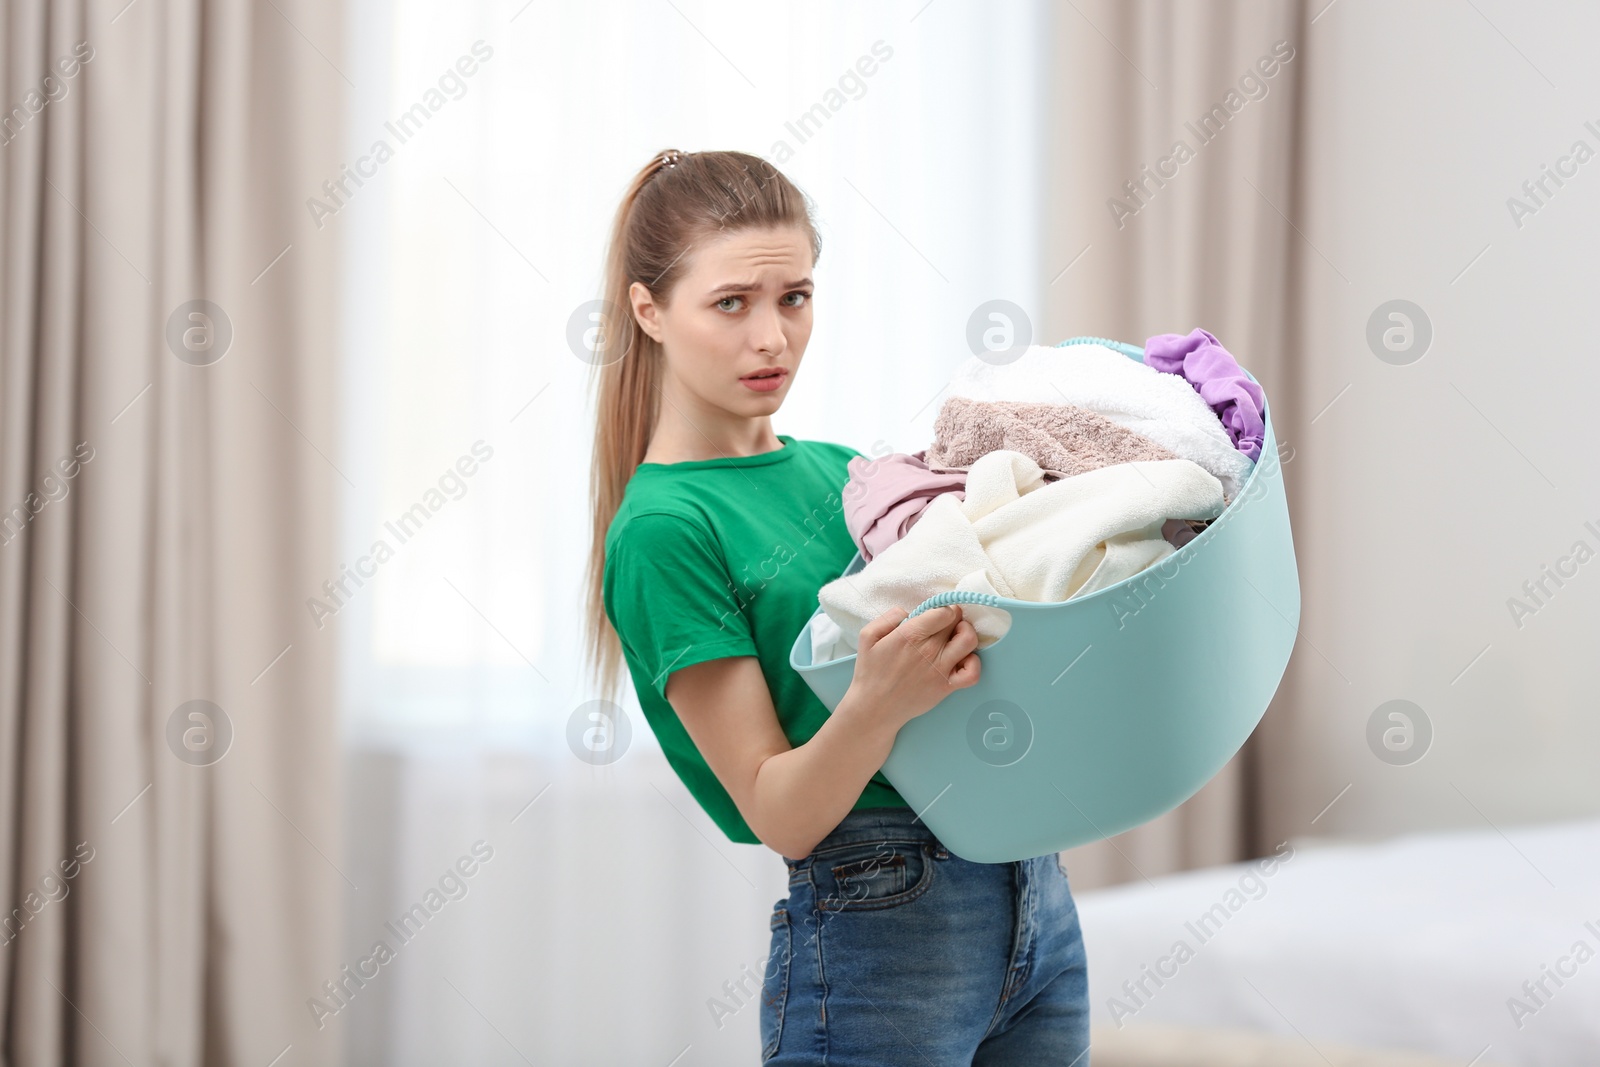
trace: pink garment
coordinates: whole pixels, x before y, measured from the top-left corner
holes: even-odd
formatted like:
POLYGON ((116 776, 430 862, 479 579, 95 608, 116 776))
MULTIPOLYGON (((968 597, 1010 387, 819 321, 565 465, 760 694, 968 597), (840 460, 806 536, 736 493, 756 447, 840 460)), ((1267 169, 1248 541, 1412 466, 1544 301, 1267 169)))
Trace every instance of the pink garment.
POLYGON ((844 517, 850 534, 866 561, 904 536, 936 496, 949 492, 964 500, 966 471, 950 472, 931 471, 925 463, 925 450, 911 455, 896 453, 870 460, 860 456, 852 458, 846 467, 851 476, 842 492, 844 517))

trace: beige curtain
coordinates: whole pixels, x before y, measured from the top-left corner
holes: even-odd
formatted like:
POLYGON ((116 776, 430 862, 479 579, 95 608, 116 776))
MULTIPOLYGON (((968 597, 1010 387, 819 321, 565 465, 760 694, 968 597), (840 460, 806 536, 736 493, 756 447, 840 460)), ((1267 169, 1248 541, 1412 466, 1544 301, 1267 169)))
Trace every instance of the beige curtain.
POLYGON ((3 1063, 330 1064, 339 1057, 337 1024, 317 1030, 306 1001, 339 975, 340 856, 331 635, 310 625, 305 600, 334 577, 334 327, 332 231, 312 225, 304 201, 338 173, 340 5, 306 0, 8 0, 0 17, 0 230, 0 507, 6 510, 0 561, 0 996, 3 1063))
MULTIPOLYGON (((1295 283, 1306 255, 1316 255, 1295 227, 1300 187, 1302 85, 1312 51, 1307 34, 1323 3, 1076 0, 1055 6, 1046 182, 1046 336, 1097 335, 1141 344, 1152 334, 1207 328, 1264 384, 1281 447, 1292 448, 1308 418, 1292 343, 1295 283)), ((1270 852, 1259 804, 1274 770, 1260 755, 1290 716, 1296 677, 1293 665, 1257 734, 1222 773, 1180 809, 1131 832, 1063 854, 1079 890, 1270 852)), ((1304 524, 1292 458, 1284 451, 1292 520, 1304 524)))

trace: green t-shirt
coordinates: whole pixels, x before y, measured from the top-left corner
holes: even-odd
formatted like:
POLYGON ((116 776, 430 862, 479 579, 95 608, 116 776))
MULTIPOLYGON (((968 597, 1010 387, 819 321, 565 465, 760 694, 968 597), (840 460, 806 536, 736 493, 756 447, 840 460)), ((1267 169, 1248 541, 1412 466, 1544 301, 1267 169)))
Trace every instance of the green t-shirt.
MULTIPOLYGON (((784 447, 758 455, 640 466, 629 481, 618 512, 607 531, 603 594, 604 608, 618 633, 644 715, 671 765, 690 792, 731 841, 760 843, 698 750, 664 695, 670 672, 705 661, 732 656, 757 656, 785 736, 795 748, 812 738, 829 715, 827 708, 788 663, 792 644, 818 606, 817 590, 841 574, 856 553, 843 516, 841 491, 848 481, 847 462, 858 453, 844 446, 777 435, 784 447)), ((908 807, 880 771, 870 779, 853 808, 908 807)))

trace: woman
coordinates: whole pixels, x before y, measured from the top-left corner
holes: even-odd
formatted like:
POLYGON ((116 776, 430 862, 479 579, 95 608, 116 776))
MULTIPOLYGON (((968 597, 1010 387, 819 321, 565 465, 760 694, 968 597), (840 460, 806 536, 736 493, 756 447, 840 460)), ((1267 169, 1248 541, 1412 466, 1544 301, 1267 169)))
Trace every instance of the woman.
POLYGON ((855 551, 841 512, 852 448, 775 434, 770 421, 793 386, 810 336, 818 239, 804 195, 769 163, 744 153, 665 151, 640 170, 618 209, 607 258, 592 485, 594 532, 589 571, 588 655, 603 690, 612 692, 624 659, 647 720, 684 785, 731 841, 765 844, 786 859, 789 893, 774 906, 760 1009, 764 1064, 1087 1065, 1087 969, 1066 874, 1053 855, 999 865, 970 863, 950 853, 879 772, 901 726, 980 677, 976 631, 955 605, 911 617, 892 609, 862 628, 852 685, 832 715, 788 664, 789 648, 817 606, 817 591, 846 567, 855 551))

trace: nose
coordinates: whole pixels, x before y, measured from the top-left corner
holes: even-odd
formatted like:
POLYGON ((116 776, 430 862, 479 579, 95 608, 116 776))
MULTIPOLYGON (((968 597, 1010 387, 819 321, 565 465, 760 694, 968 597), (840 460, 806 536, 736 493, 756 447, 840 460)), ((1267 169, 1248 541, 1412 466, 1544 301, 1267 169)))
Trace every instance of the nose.
POLYGON ((785 350, 787 341, 779 311, 773 306, 751 316, 749 321, 751 333, 750 340, 754 348, 763 355, 775 357, 785 350))

